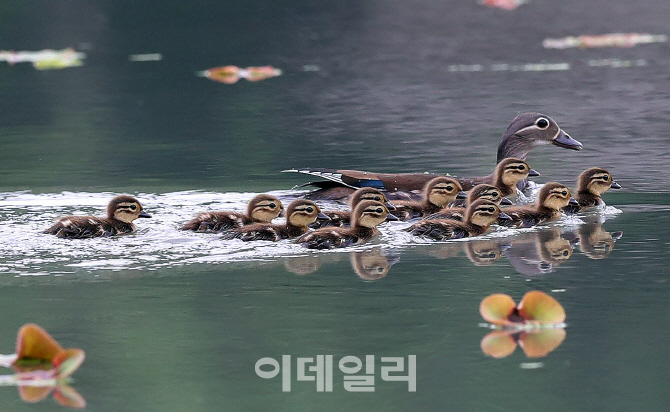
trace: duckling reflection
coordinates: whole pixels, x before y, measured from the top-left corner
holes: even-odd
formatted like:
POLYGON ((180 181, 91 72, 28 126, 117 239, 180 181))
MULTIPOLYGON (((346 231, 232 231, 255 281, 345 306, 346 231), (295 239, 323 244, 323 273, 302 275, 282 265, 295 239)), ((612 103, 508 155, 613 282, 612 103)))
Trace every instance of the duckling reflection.
POLYGON ((284 260, 284 266, 286 270, 290 272, 300 276, 309 274, 314 272, 318 270, 321 266, 321 262, 319 256, 315 254, 312 254, 304 256, 299 256, 284 260))
POLYGON ((571 241, 567 238, 563 237, 559 229, 555 227, 544 230, 538 232, 528 233, 512 239, 505 239, 509 246, 504 250, 504 254, 508 259, 516 271, 523 275, 529 276, 533 276, 545 274, 553 272, 559 265, 570 259, 573 253, 573 245, 577 243, 575 240, 571 241))
POLYGON ((470 261, 477 266, 487 266, 500 259, 503 254, 504 250, 508 249, 510 245, 506 243, 501 243, 500 241, 490 240, 479 240, 481 241, 464 242, 463 249, 470 261))
POLYGON ((399 261, 399 257, 395 255, 385 255, 379 247, 371 250, 359 251, 350 253, 350 262, 355 273, 362 279, 368 281, 374 281, 386 277, 392 265, 393 265, 399 261))
POLYGON ((608 232, 602 229, 602 224, 598 222, 588 223, 580 227, 578 232, 579 238, 579 246, 582 253, 591 259, 597 260, 606 258, 613 250, 615 242, 623 237, 623 231, 613 232, 608 232))

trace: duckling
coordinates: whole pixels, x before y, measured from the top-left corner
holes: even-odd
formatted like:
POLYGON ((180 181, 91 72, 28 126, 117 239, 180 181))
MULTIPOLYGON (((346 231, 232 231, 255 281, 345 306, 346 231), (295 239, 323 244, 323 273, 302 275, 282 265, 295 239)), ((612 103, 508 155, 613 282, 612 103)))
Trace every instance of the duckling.
POLYGON ((560 183, 550 182, 545 184, 539 192, 537 201, 533 205, 512 207, 506 208, 505 212, 511 217, 511 221, 507 222, 505 226, 518 228, 525 227, 525 228, 552 221, 561 217, 561 209, 568 205, 578 205, 577 201, 571 197, 571 193, 569 189, 560 183))
POLYGON ((441 241, 475 236, 480 235, 486 232, 492 223, 500 219, 509 219, 508 215, 500 211, 499 206, 490 201, 483 199, 479 199, 468 206, 463 222, 448 219, 428 220, 422 220, 403 230, 417 236, 424 236, 434 240, 441 241))
POLYGON ((566 207, 562 210, 567 213, 575 213, 584 208, 599 206, 604 204, 601 195, 609 189, 621 189, 621 187, 617 182, 613 181, 611 174, 605 169, 597 167, 593 167, 586 170, 579 175, 578 180, 577 194, 575 197, 579 205, 566 207))
POLYGON ((392 266, 399 261, 398 257, 393 255, 389 256, 382 253, 380 249, 377 248, 370 250, 350 252, 350 262, 353 270, 360 278, 366 281, 374 281, 385 277, 392 266))
MULTIPOLYGON (((498 205, 505 204, 511 205, 513 203, 508 199, 503 197, 500 189, 492 185, 486 184, 479 184, 470 190, 467 195, 466 201, 466 205, 468 205, 479 199, 486 199, 498 205)), ((453 206, 453 201, 450 207, 442 209, 437 213, 432 214, 426 217, 427 220, 444 219, 450 219, 462 221, 466 208, 464 207, 453 206)))
POLYGON ((298 199, 289 204, 286 213, 286 222, 284 225, 267 223, 255 223, 230 230, 224 234, 223 239, 231 239, 236 238, 246 241, 262 240, 275 241, 297 237, 307 232, 309 225, 318 219, 328 219, 314 202, 304 199, 298 199))
POLYGON ((352 212, 359 203, 364 200, 371 200, 383 203, 390 210, 395 210, 395 207, 390 203, 388 201, 383 193, 377 189, 367 187, 356 190, 349 199, 349 205, 352 211, 323 211, 324 214, 330 218, 330 220, 318 220, 310 225, 309 227, 313 229, 317 229, 321 227, 331 226, 342 227, 346 227, 350 226, 352 212))
POLYGON ((375 227, 387 220, 398 220, 395 216, 390 214, 386 206, 380 202, 372 201, 362 201, 355 208, 352 216, 351 227, 347 228, 340 227, 330 228, 322 228, 299 237, 295 242, 311 249, 327 249, 345 247, 361 243, 380 234, 375 227))
POLYGON ((414 218, 421 217, 438 212, 459 197, 466 197, 460 184, 454 179, 446 177, 438 177, 427 182, 424 188, 424 199, 420 201, 407 200, 405 201, 397 201, 393 203, 396 210, 391 213, 402 220, 408 220, 414 218))
POLYGON ((199 232, 219 232, 236 228, 253 223, 269 223, 280 214, 283 209, 282 204, 279 199, 274 196, 264 194, 260 194, 250 200, 247 207, 246 214, 230 211, 226 211, 208 212, 199 214, 193 219, 183 225, 180 230, 187 230, 199 232))
POLYGON ((138 200, 133 197, 125 195, 114 197, 107 206, 107 217, 81 216, 68 216, 59 218, 53 226, 43 232, 46 234, 53 234, 60 238, 77 239, 100 237, 104 237, 134 232, 137 228, 132 222, 138 218, 150 218, 151 216, 144 211, 138 200))
MULTIPOLYGON (((416 173, 378 173, 354 170, 340 170, 313 168, 296 169, 287 170, 283 172, 295 172, 313 175, 327 180, 325 181, 311 182, 301 186, 317 186, 317 190, 306 196, 312 199, 326 199, 335 200, 348 196, 356 189, 362 187, 373 187, 388 192, 387 197, 392 199, 395 192, 406 192, 420 191, 428 181, 438 176, 434 174, 416 173)), ((582 150, 582 144, 571 137, 562 130, 552 118, 540 113, 523 113, 516 117, 503 134, 498 147, 497 158, 498 163, 504 159, 512 157, 525 160, 528 154, 536 145, 552 144, 561 147, 576 150, 582 150)), ((465 178, 464 181, 471 180, 477 183, 490 183, 479 178, 465 178)), ((467 186, 461 181, 464 190, 470 190, 467 186)))

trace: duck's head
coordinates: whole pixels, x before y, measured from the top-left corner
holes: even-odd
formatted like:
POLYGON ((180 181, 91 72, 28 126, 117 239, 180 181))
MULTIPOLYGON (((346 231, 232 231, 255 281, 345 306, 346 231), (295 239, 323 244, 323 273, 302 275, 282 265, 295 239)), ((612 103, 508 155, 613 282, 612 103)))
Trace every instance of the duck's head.
POLYGON ((424 196, 430 203, 439 207, 444 207, 456 199, 462 191, 462 186, 454 179, 446 177, 437 177, 427 182, 424 187, 424 196))
POLYGON ((289 204, 286 213, 287 224, 296 227, 305 228, 316 221, 317 219, 322 220, 330 220, 326 215, 322 213, 317 205, 312 201, 304 199, 298 199, 289 204))
POLYGON ((611 174, 606 169, 595 167, 586 170, 579 175, 578 182, 578 192, 589 192, 597 196, 599 196, 610 188, 615 189, 619 189, 622 187, 613 180, 611 174))
POLYGON ((247 207, 247 216, 258 222, 270 222, 280 214, 283 209, 283 206, 279 199, 273 196, 265 194, 260 194, 250 200, 247 207))
POLYGON ((510 219, 510 217, 502 212, 501 211, 498 205, 488 200, 480 199, 469 205, 466 211, 465 221, 478 226, 486 227, 497 221, 499 218, 506 219, 510 219))
POLYGON ((523 160, 516 158, 507 158, 499 162, 495 171, 495 182, 501 182, 508 187, 514 187, 519 182, 529 177, 541 176, 538 172, 530 168, 530 166, 523 160))
POLYGON ((578 205, 577 201, 571 197, 571 192, 567 187, 559 183, 553 182, 549 182, 543 186, 538 195, 538 204, 543 207, 555 210, 559 210, 568 205, 569 204, 578 205))
POLYGON ((373 281, 385 277, 392 265, 398 262, 398 258, 393 256, 386 256, 380 253, 378 249, 355 252, 350 253, 350 259, 352 267, 356 274, 362 279, 368 281, 373 281))
POLYGON ((512 203, 507 199, 502 197, 501 191, 496 187, 491 185, 485 184, 479 184, 471 189, 468 195, 467 200, 467 204, 470 204, 479 199, 483 199, 488 200, 496 204, 500 205, 502 201, 506 201, 507 205, 512 203))
POLYGON ((350 199, 349 204, 352 210, 362 201, 367 200, 375 201, 383 203, 389 210, 395 210, 395 206, 389 203, 385 195, 379 190, 374 188, 369 187, 365 187, 357 190, 352 194, 350 199))
POLYGON ((560 128, 554 120, 544 114, 538 113, 522 113, 515 118, 502 136, 498 149, 497 161, 499 162, 503 159, 509 157, 514 157, 525 159, 528 153, 537 145, 552 144, 561 147, 576 150, 582 150, 582 144, 578 141, 572 138, 560 128))
POLYGON ((387 220, 399 220, 393 215, 389 214, 388 208, 382 203, 375 201, 361 201, 356 207, 353 212, 352 221, 352 226, 360 226, 368 228, 374 228, 380 224, 387 220))
POLYGON ((127 223, 131 223, 138 218, 149 218, 152 216, 144 212, 142 207, 138 200, 133 197, 125 195, 121 195, 112 199, 108 205, 107 210, 107 218, 118 220, 127 223))

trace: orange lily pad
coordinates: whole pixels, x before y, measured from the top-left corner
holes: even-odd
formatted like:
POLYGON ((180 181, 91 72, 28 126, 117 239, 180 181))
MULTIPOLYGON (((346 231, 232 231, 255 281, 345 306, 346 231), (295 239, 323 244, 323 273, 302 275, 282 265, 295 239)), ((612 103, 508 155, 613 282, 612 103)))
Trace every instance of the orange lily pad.
POLYGON ((480 305, 480 313, 485 320, 497 326, 510 327, 525 325, 533 326, 559 324, 564 322, 566 317, 565 310, 557 300, 545 293, 540 291, 532 291, 525 294, 518 306, 510 296, 503 294, 493 294, 483 299, 480 305))
POLYGON ((20 328, 17 338, 16 349, 16 353, 18 357, 15 363, 30 363, 30 361, 37 361, 49 364, 56 354, 64 350, 43 328, 35 324, 26 324, 20 328))
POLYGON ((525 294, 517 308, 521 317, 528 321, 543 323, 551 323, 553 324, 565 322, 566 315, 563 307, 555 298, 541 291, 530 291, 525 294))
POLYGON ((528 358, 544 357, 554 350, 562 343, 566 336, 566 331, 561 328, 556 328, 554 329, 545 329, 528 333, 523 333, 519 340, 519 344, 528 358))
POLYGON ((83 408, 86 406, 86 402, 84 398, 75 390, 71 387, 67 385, 57 386, 53 396, 56 401, 61 405, 66 407, 75 408, 83 408))
POLYGON ((509 325, 513 323, 508 319, 516 310, 516 304, 512 298, 509 295, 497 293, 498 294, 493 294, 483 299, 480 305, 480 313, 485 320, 495 325, 509 325))
POLYGON ((83 362, 85 358, 85 352, 80 349, 67 349, 57 354, 52 360, 52 364, 57 370, 58 377, 61 378, 67 377, 76 371, 83 362))
POLYGON ((53 390, 53 386, 45 386, 41 387, 35 386, 19 386, 18 389, 21 400, 28 403, 35 403, 40 401, 47 397, 52 390, 53 390))
POLYGON ((499 359, 506 357, 513 353, 517 347, 517 343, 511 333, 503 331, 492 331, 483 338, 480 344, 483 354, 499 359))

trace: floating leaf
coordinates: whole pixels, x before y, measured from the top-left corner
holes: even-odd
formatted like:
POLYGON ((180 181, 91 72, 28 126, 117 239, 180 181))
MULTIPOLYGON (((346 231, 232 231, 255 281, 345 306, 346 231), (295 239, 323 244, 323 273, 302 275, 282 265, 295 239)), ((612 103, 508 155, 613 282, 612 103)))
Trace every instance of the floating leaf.
POLYGON ((52 390, 53 390, 53 386, 46 386, 42 387, 34 386, 19 386, 18 389, 20 397, 24 402, 31 403, 35 403, 40 401, 47 397, 52 390))
POLYGON ((14 364, 20 364, 36 360, 44 363, 51 362, 55 355, 64 350, 44 329, 37 325, 33 324, 26 324, 19 329, 16 346, 16 352, 18 357, 14 364))
POLYGON ((69 376, 76 371, 83 362, 85 358, 85 352, 80 349, 67 349, 57 354, 52 361, 53 366, 57 368, 57 373, 59 378, 64 378, 69 376))
POLYGON ((480 344, 481 349, 484 354, 498 359, 506 357, 513 353, 517 347, 517 343, 511 332, 499 331, 492 331, 483 338, 480 344))
POLYGON ((83 408, 86 406, 86 402, 84 398, 75 390, 71 387, 67 385, 57 386, 53 396, 56 401, 61 405, 66 407, 77 408, 83 408))
POLYGON ((527 332, 522 333, 519 343, 527 357, 531 358, 542 357, 546 356, 560 345, 566 337, 566 331, 561 328, 557 328, 553 329, 544 329, 539 331, 527 332))
POLYGON ((527 321, 543 323, 561 323, 565 321, 566 315, 563 307, 558 301, 546 293, 539 291, 530 291, 525 294, 518 306, 518 310, 521 317, 527 321))
POLYGON ((508 295, 497 293, 499 294, 493 294, 483 299, 480 305, 480 315, 487 321, 496 325, 508 325, 513 323, 508 318, 516 311, 516 304, 512 298, 508 295))

